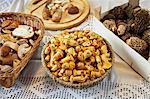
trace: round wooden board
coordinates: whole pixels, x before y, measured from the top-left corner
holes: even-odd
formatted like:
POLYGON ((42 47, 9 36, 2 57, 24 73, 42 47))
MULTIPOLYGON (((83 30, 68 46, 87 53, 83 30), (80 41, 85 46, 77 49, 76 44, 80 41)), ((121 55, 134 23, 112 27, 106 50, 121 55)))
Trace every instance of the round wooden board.
POLYGON ((53 30, 59 30, 71 28, 80 24, 88 17, 90 11, 90 7, 87 0, 80 0, 80 2, 82 2, 83 7, 80 8, 82 8, 82 12, 77 15, 75 15, 77 16, 73 18, 70 16, 72 19, 69 20, 71 21, 67 21, 67 17, 64 21, 65 22, 57 23, 53 22, 50 20, 44 20, 42 16, 42 13, 44 8, 46 4, 46 0, 43 0, 38 3, 39 4, 34 5, 33 6, 32 1, 27 4, 25 9, 25 13, 31 14, 36 16, 42 19, 44 23, 46 29, 53 30))

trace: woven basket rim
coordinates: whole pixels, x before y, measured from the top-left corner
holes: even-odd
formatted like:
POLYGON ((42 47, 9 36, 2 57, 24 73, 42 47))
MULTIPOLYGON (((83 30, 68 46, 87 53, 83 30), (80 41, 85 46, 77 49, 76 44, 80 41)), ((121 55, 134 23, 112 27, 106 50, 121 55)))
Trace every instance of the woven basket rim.
MULTIPOLYGON (((51 78, 55 81, 59 83, 68 87, 78 88, 82 88, 91 86, 103 80, 110 72, 114 63, 114 53, 110 44, 106 39, 101 36, 104 40, 108 47, 110 52, 111 52, 112 61, 112 65, 111 68, 110 68, 107 70, 105 71, 107 72, 100 77, 92 81, 82 83, 76 84, 70 82, 66 82, 62 80, 61 79, 54 76, 46 65, 46 63, 44 59, 44 51, 48 44, 48 43, 45 44, 42 50, 41 57, 42 64, 49 76, 51 78)), ((80 31, 85 31, 83 30, 72 30, 74 31, 69 30, 69 32, 80 31)), ((63 33, 62 31, 61 33, 63 33)), ((58 33, 57 35, 59 35, 58 33)))

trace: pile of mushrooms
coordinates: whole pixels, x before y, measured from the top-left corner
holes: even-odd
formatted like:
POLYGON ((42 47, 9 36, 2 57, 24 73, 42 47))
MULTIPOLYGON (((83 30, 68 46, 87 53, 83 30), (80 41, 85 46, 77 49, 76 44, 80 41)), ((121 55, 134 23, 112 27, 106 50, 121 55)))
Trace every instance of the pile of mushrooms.
POLYGON ((148 59, 149 55, 148 57, 150 42, 150 28, 149 30, 150 22, 150 17, 149 12, 142 8, 138 6, 134 8, 133 9, 131 5, 124 6, 126 5, 122 6, 120 6, 116 7, 109 11, 107 15, 102 18, 104 19, 101 20, 107 29, 108 28, 110 30, 127 43, 130 47, 134 49, 144 57, 147 59, 148 59))
POLYGON ((43 11, 43 18, 46 20, 50 19, 54 22, 60 22, 61 18, 62 18, 62 14, 66 11, 68 11, 68 13, 72 15, 80 13, 79 12, 79 8, 78 7, 73 5, 70 0, 48 0, 46 5, 43 11))
POLYGON ((17 68, 17 66, 25 56, 31 49, 34 43, 37 39, 41 32, 39 31, 34 31, 32 27, 31 26, 23 25, 19 25, 21 24, 17 21, 11 20, 6 20, 1 24, 0 37, 0 68, 0 72, 10 72, 14 69, 12 68, 17 68))

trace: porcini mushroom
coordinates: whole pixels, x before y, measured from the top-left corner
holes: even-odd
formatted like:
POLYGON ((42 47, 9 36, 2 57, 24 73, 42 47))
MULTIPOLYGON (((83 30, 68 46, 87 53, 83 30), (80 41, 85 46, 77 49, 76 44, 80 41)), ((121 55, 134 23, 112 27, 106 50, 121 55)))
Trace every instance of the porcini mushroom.
POLYGON ((30 46, 26 43, 21 45, 18 47, 18 52, 17 53, 19 58, 22 59, 25 55, 28 51, 29 53, 29 51, 31 48, 31 46, 30 46))
POLYGON ((13 36, 25 38, 29 38, 33 36, 34 34, 33 28, 29 26, 25 25, 19 25, 19 27, 15 29, 12 33, 13 36))
POLYGON ((6 41, 4 44, 4 46, 7 46, 11 48, 16 51, 18 50, 19 45, 17 43, 9 42, 11 41, 6 41))

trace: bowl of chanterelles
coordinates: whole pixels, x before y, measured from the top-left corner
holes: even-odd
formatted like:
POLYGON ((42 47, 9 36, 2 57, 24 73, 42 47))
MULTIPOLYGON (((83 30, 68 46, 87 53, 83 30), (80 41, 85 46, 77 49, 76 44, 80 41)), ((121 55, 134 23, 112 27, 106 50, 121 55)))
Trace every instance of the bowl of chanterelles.
POLYGON ((114 60, 114 55, 111 47, 109 43, 103 38, 99 35, 89 30, 77 30, 75 31, 65 31, 59 34, 54 36, 44 47, 41 54, 42 58, 42 63, 46 70, 46 71, 51 78, 55 81, 67 86, 77 88, 81 88, 94 85, 101 81, 108 74, 109 74, 113 64, 114 60))

